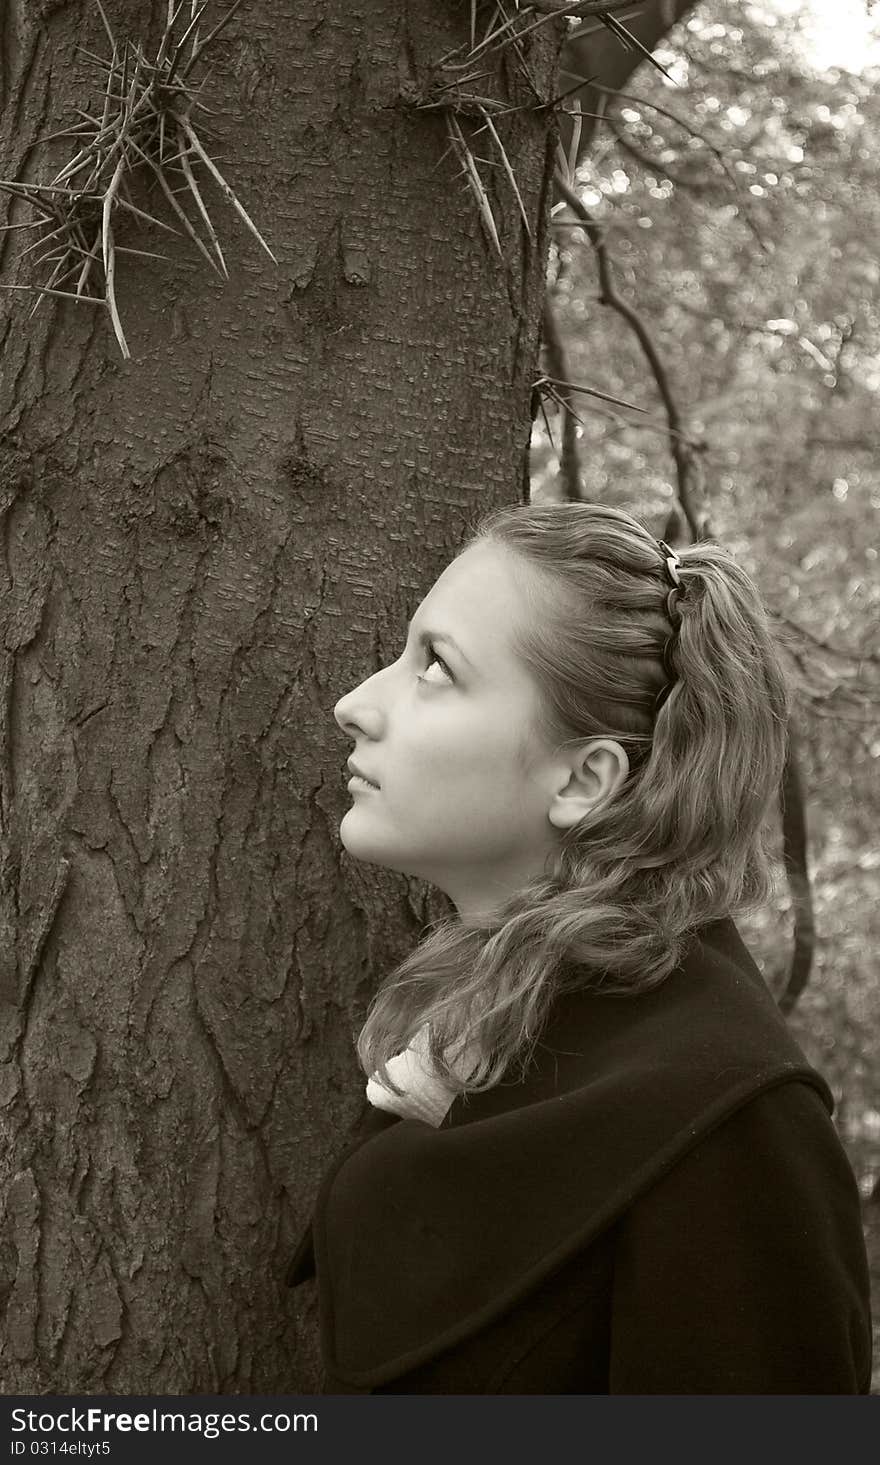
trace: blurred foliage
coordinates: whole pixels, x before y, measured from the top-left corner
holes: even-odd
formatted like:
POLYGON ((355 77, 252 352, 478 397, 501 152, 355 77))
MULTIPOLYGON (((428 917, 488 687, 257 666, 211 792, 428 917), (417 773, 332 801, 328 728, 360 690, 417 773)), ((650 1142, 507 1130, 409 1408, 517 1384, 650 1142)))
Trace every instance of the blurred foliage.
MULTIPOLYGON (((578 193, 605 231, 618 289, 648 325, 701 467, 704 491, 699 508, 710 530, 754 575, 775 618, 794 686, 808 809, 816 931, 814 971, 790 1021, 796 1036, 836 1093, 836 1120, 866 1199, 880 1183, 880 1001, 873 954, 880 945, 880 635, 878 396, 880 392, 880 205, 876 160, 880 154, 880 72, 817 71, 810 65, 797 34, 798 20, 740 0, 706 0, 655 52, 674 80, 644 65, 627 88, 635 99, 613 98, 577 176, 578 193)), ((644 416, 579 395, 575 400, 582 495, 626 507, 674 538, 675 480, 660 395, 632 331, 598 299, 595 254, 564 204, 556 210, 549 292, 570 380, 644 406, 644 416)), ((791 909, 781 869, 775 908, 742 923, 742 931, 775 993, 783 987, 790 958, 791 909)), ((560 498, 560 413, 550 411, 551 442, 539 415, 532 440, 532 492, 535 500, 560 498)))

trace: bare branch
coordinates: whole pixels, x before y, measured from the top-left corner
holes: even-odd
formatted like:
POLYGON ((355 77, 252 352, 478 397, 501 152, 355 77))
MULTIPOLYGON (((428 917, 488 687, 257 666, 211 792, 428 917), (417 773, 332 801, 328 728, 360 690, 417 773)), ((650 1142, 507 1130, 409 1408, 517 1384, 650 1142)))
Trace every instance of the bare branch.
POLYGON ((743 218, 764 252, 769 254, 773 252, 773 247, 762 235, 754 219, 751 207, 741 186, 741 181, 729 164, 720 148, 700 129, 687 119, 661 104, 621 91, 616 91, 593 82, 594 89, 609 96, 628 101, 656 112, 674 122, 692 137, 702 142, 715 158, 724 172, 743 207, 743 218))
POLYGON ((568 3, 568 0, 530 0, 530 5, 521 7, 523 11, 530 9, 549 16, 581 16, 585 18, 607 14, 623 10, 636 8, 635 0, 580 0, 580 3, 568 3))
MULTIPOLYGON (((577 501, 583 497, 577 438, 577 425, 573 411, 562 411, 562 445, 560 455, 560 472, 566 500, 577 501)), ((548 366, 554 378, 564 380, 568 375, 565 351, 552 303, 549 297, 545 302, 543 318, 543 334, 548 366)), ((565 399, 570 402, 567 385, 560 388, 565 395, 565 399)))
POLYGON ((774 610, 774 617, 780 625, 785 627, 799 639, 809 641, 812 646, 829 654, 837 659, 855 663, 859 666, 869 664, 880 666, 880 654, 871 652, 834 646, 818 637, 805 626, 774 610))
POLYGON ((696 444, 687 435, 672 390, 668 374, 646 325, 636 310, 618 294, 613 280, 611 262, 604 236, 604 230, 557 168, 555 181, 562 195, 581 221, 596 255, 600 286, 600 301, 615 310, 627 321, 637 338, 650 367, 664 404, 668 422, 668 440, 677 475, 678 496, 693 538, 700 538, 705 527, 699 520, 694 498, 700 487, 696 444))
POLYGON ((791 898, 794 924, 793 947, 787 982, 779 1001, 780 1010, 787 1015, 791 1012, 808 981, 813 959, 815 940, 815 927, 811 886, 807 863, 807 833, 803 786, 798 749, 793 726, 789 724, 787 748, 779 797, 783 837, 783 861, 791 898))
POLYGON ((637 146, 617 124, 616 120, 611 113, 605 113, 605 120, 619 148, 643 167, 652 172, 667 179, 677 187, 687 189, 693 192, 698 192, 705 186, 706 178, 697 180, 687 177, 684 173, 674 170, 654 156, 637 146))

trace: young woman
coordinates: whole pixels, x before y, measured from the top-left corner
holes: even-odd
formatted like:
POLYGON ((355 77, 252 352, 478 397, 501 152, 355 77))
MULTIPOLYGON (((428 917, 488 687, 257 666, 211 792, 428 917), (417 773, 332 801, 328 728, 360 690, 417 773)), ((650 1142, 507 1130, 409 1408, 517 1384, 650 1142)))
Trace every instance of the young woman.
POLYGON ((727 552, 708 542, 675 553, 627 514, 596 504, 506 508, 488 515, 418 607, 403 654, 339 700, 335 720, 353 742, 351 797, 339 834, 351 856, 430 881, 450 896, 458 916, 437 925, 378 990, 357 1043, 368 1099, 353 1137, 326 1176, 288 1278, 293 1286, 317 1273, 326 1392, 425 1393, 867 1393, 871 1373, 868 1286, 857 1187, 831 1121, 832 1095, 793 1041, 731 919, 770 893, 764 817, 780 786, 788 710, 786 686, 755 586, 727 552))

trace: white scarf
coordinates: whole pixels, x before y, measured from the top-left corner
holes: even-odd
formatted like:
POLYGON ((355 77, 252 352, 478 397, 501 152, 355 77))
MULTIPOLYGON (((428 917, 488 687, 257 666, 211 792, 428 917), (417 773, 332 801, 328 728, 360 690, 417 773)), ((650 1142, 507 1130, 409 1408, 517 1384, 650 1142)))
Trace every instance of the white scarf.
MULTIPOLYGON (((389 1075, 403 1094, 398 1096, 381 1083, 375 1072, 366 1084, 366 1097, 373 1106, 410 1118, 419 1119, 435 1127, 441 1124, 457 1092, 451 1088, 435 1071, 428 1054, 428 1026, 426 1023, 416 1034, 406 1049, 389 1060, 387 1066, 389 1075)), ((464 1075, 469 1071, 468 1064, 471 1054, 476 1055, 475 1044, 464 1046, 454 1067, 464 1075)))

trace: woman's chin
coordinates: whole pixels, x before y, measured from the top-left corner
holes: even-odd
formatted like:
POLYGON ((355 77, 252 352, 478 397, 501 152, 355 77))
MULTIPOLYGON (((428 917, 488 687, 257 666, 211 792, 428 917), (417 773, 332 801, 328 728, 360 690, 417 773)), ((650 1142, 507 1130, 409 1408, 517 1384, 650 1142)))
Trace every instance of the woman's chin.
POLYGON ((374 834, 371 836, 367 831, 366 823, 361 829, 362 816, 356 805, 342 816, 339 827, 340 841, 347 852, 355 858, 367 861, 375 860, 380 863, 382 856, 374 834))

